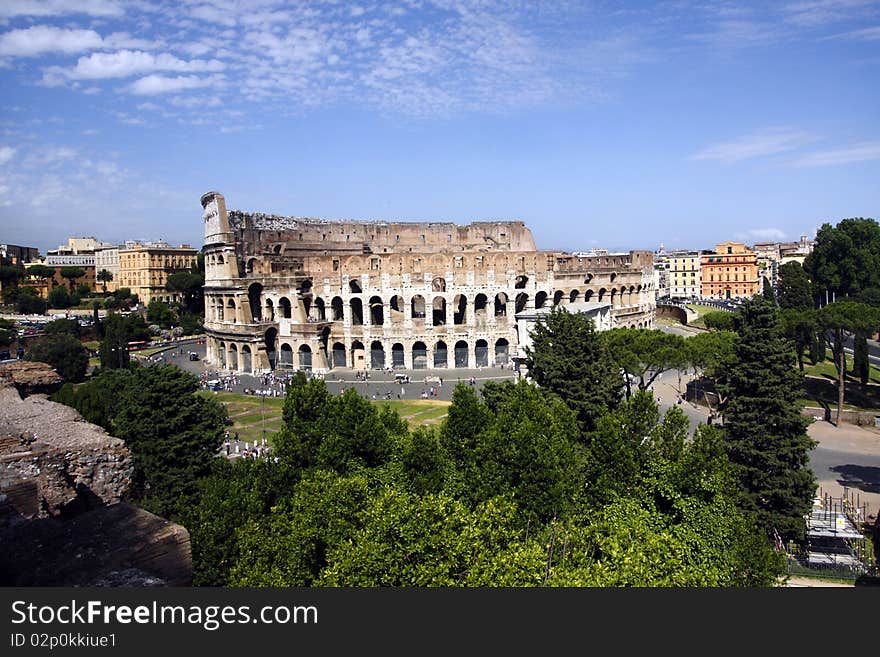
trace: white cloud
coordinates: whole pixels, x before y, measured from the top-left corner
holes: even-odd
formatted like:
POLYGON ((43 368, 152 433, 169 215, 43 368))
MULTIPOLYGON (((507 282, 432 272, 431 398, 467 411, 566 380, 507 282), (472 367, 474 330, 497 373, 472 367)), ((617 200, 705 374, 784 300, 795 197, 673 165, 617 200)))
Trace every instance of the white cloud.
POLYGON ((123 50, 113 53, 96 53, 80 58, 73 69, 64 71, 64 75, 72 79, 101 79, 127 77, 158 71, 187 72, 214 72, 223 70, 226 65, 217 60, 195 60, 185 61, 167 53, 155 54, 140 51, 123 50))
POLYGON ((690 156, 691 160, 710 160, 730 164, 757 157, 763 157, 777 154, 797 149, 815 138, 809 134, 801 131, 786 129, 776 129, 744 136, 730 141, 713 144, 690 156))
POLYGON ((8 146, 0 146, 0 165, 4 165, 10 161, 14 156, 16 152, 16 149, 8 146))
POLYGON ((28 28, 14 30, 0 35, 0 56, 31 57, 53 52, 70 54, 100 48, 104 44, 101 36, 93 30, 65 29, 49 26, 39 25, 28 28))
POLYGON ((874 40, 880 40, 880 26, 874 26, 832 35, 824 38, 825 40, 830 39, 849 39, 873 41, 874 40))
POLYGON ((47 17, 74 14, 84 14, 99 17, 117 17, 123 15, 124 11, 120 3, 112 0, 4 0, 0 5, 0 17, 31 16, 47 17))
POLYGON ((128 89, 132 93, 136 95, 153 95, 169 93, 210 86, 218 83, 223 79, 213 76, 203 78, 196 76, 188 76, 168 77, 154 74, 142 78, 131 84, 128 89))
POLYGON ((795 166, 802 167, 825 166, 841 165, 876 160, 880 160, 880 140, 861 143, 845 148, 814 152, 806 155, 795 162, 795 166))

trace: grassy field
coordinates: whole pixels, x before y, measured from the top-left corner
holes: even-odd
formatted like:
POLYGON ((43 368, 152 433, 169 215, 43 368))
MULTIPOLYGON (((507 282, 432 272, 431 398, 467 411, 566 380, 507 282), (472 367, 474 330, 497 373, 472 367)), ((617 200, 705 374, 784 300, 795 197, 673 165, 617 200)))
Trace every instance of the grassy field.
POLYGON ((703 321, 703 316, 711 312, 721 312, 720 309, 715 307, 695 304, 686 304, 687 308, 697 313, 698 317, 693 320, 688 322, 690 326, 695 326, 705 328, 705 325, 703 321))
MULTIPOLYGON (((805 383, 806 397, 800 401, 809 406, 823 406, 828 405, 836 409, 838 391, 837 372, 830 357, 824 361, 815 365, 808 365, 809 361, 805 362, 804 372, 807 377, 805 383)), ((843 408, 849 410, 873 410, 880 409, 880 369, 872 365, 870 369, 869 382, 867 386, 863 386, 854 378, 849 375, 853 364, 852 356, 847 355, 846 360, 848 373, 845 385, 845 403, 843 408)))
MULTIPOLYGON (((215 398, 226 406, 232 424, 230 434, 238 433, 240 440, 252 442, 265 437, 271 441, 271 436, 281 429, 284 398, 265 398, 234 393, 200 391, 203 396, 215 398)), ((396 411, 413 428, 426 424, 437 424, 447 416, 450 402, 435 400, 421 400, 405 401, 392 400, 372 402, 378 405, 387 405, 396 411)))

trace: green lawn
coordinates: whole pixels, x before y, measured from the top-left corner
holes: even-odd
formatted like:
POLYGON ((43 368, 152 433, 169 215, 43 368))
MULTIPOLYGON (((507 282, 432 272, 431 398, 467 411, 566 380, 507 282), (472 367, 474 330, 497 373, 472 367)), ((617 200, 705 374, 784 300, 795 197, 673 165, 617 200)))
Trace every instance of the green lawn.
POLYGON ((703 316, 711 312, 721 312, 721 309, 711 306, 700 305, 694 304, 686 304, 687 308, 697 313, 699 317, 687 323, 690 325, 705 328, 705 325, 703 321, 703 316))
MULTIPOLYGON (((271 441, 272 435, 281 429, 284 398, 264 398, 256 396, 225 392, 199 391, 201 395, 214 398, 224 404, 231 421, 230 434, 238 432, 240 440, 249 441, 259 440, 264 436, 271 441)), ((393 400, 372 402, 392 407, 413 428, 426 424, 437 424, 447 416, 450 402, 435 400, 393 400)))
MULTIPOLYGON (((805 383, 806 398, 802 399, 805 405, 812 406, 821 406, 828 405, 836 409, 838 392, 837 372, 830 357, 824 361, 813 366, 805 362, 804 373, 807 377, 805 383)), ((862 386, 859 381, 850 375, 853 362, 852 356, 847 355, 846 360, 848 373, 845 385, 845 403, 843 408, 849 410, 873 410, 880 409, 880 369, 872 365, 870 369, 869 382, 867 386, 862 386)))

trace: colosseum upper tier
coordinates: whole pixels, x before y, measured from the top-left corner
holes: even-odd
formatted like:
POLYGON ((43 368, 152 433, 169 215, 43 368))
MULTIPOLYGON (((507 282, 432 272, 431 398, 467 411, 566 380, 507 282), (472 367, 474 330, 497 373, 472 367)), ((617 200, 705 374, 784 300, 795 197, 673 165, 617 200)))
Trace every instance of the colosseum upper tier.
POLYGON ((394 368, 419 369, 490 366, 522 359, 529 326, 556 304, 593 315, 600 326, 651 327, 654 319, 653 257, 650 251, 595 255, 537 250, 530 229, 522 222, 476 222, 466 225, 432 222, 331 221, 227 211, 223 195, 213 191, 201 196, 205 229, 205 295, 208 362, 223 370, 256 373, 278 368, 325 370, 333 368, 377 369, 394 368))

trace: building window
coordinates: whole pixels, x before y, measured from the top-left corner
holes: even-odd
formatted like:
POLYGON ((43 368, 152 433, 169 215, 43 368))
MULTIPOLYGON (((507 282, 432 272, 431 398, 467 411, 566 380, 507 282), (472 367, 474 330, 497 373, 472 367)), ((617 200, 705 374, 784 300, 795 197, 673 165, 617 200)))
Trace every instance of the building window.
POLYGON ((334 258, 332 262, 332 267, 333 271, 338 271, 339 269, 340 263, 339 259, 335 258, 334 258))

